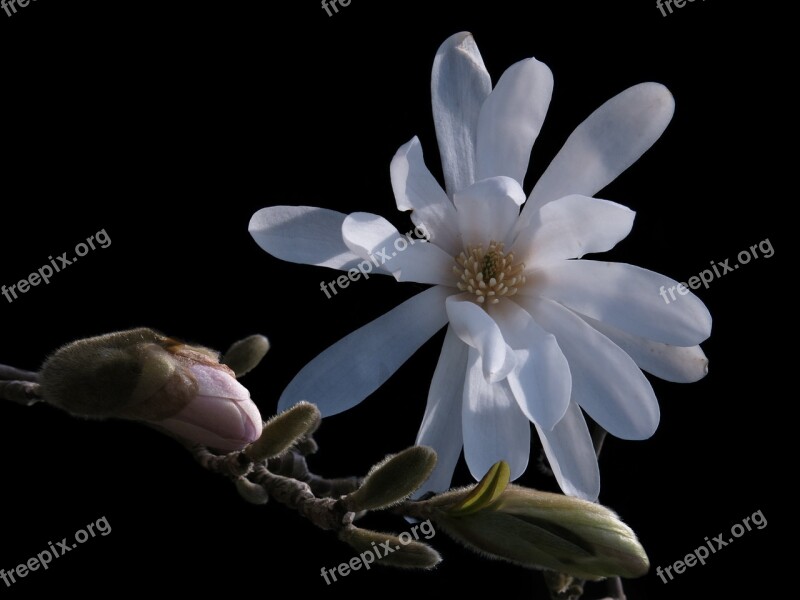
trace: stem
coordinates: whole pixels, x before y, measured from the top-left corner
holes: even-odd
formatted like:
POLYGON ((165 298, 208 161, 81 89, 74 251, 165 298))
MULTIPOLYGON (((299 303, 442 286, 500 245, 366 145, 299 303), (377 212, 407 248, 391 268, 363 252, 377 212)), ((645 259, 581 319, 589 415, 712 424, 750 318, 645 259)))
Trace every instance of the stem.
POLYGON ((354 514, 341 508, 339 501, 332 498, 316 498, 307 483, 272 473, 263 465, 256 465, 250 479, 255 483, 264 487, 271 498, 295 510, 321 528, 327 530, 339 530, 352 523, 354 514))
MULTIPOLYGON (((267 461, 267 466, 270 472, 292 478, 308 484, 314 495, 320 497, 331 497, 336 498, 354 491, 360 486, 362 479, 354 476, 350 477, 329 479, 316 475, 309 470, 303 453, 293 450, 278 457, 272 458, 267 461)), ((314 440, 309 437, 310 442, 314 440)))
POLYGON ((624 592, 621 580, 618 576, 607 580, 607 590, 611 597, 617 600, 626 600, 626 596, 624 592))
POLYGON ((214 473, 234 479, 245 477, 254 484, 262 487, 268 496, 296 511, 322 529, 331 530, 339 530, 353 522, 355 514, 346 510, 337 498, 357 489, 361 480, 356 477, 337 479, 325 479, 310 472, 303 455, 294 449, 283 455, 264 461, 253 463, 244 451, 234 452, 224 455, 218 455, 211 452, 203 445, 196 444, 188 448, 202 467, 214 473))
MULTIPOLYGON (((620 577, 614 577, 607 580, 607 589, 612 598, 619 600, 626 600, 626 596, 624 592, 623 585, 620 577)), ((599 458, 605 440, 607 435, 607 431, 596 423, 591 433, 593 443, 597 457, 599 458)))
POLYGON ((39 384, 39 374, 32 371, 26 371, 5 365, 0 365, 0 400, 6 400, 27 406, 34 404, 42 400, 41 391, 39 384))
POLYGON ((25 381, 38 383, 39 379, 39 374, 36 372, 21 370, 4 364, 0 364, 0 380, 8 381, 13 380, 25 381))
POLYGON ((39 384, 25 381, 0 381, 0 398, 23 405, 28 406, 41 401, 39 384))
POLYGON ((38 373, 29 371, 22 370, 6 365, 0 364, 0 399, 9 401, 26 406, 32 405, 42 400, 40 389, 38 373))
POLYGON ((583 593, 583 580, 577 579, 569 575, 552 571, 544 571, 543 575, 549 591, 551 600, 579 600, 583 593))

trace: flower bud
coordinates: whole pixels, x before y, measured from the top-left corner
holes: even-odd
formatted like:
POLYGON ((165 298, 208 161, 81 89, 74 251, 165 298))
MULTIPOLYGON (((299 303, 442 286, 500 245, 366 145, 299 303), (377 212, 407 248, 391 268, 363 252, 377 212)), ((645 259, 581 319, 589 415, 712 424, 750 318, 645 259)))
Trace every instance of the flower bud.
POLYGON ((254 462, 265 460, 282 454, 307 435, 318 427, 321 419, 321 414, 315 405, 305 402, 301 402, 272 418, 264 424, 260 438, 246 449, 245 454, 254 462))
POLYGON ((644 575, 649 570, 649 561, 634 532, 611 510, 601 505, 572 497, 534 490, 510 484, 488 505, 485 500, 495 495, 486 484, 491 480, 503 481, 502 475, 493 468, 481 482, 472 488, 451 491, 421 503, 423 512, 452 537, 479 553, 527 567, 549 569, 583 579, 596 580, 611 576, 636 577, 644 575), (479 505, 478 511, 470 509, 479 505))
POLYGON ((434 468, 437 458, 435 451, 425 446, 413 446, 397 454, 391 455, 372 467, 359 489, 341 498, 347 510, 355 512, 382 509, 403 501, 424 483, 434 468))
POLYGON ((227 452, 241 449, 258 438, 262 428, 262 419, 246 388, 237 382, 233 373, 227 366, 220 364, 218 354, 206 348, 185 345, 146 327, 79 340, 62 347, 44 362, 39 376, 44 400, 75 415, 97 418, 111 417, 142 421, 167 432, 189 443, 198 443, 227 452))
POLYGON ((408 540, 393 535, 360 528, 350 524, 339 532, 339 538, 360 553, 360 557, 366 564, 370 564, 376 557, 381 565, 401 568, 418 569, 431 569, 441 562, 441 556, 433 548, 421 542, 408 540), (369 562, 365 559, 369 557, 369 562))
POLYGON ((234 372, 237 378, 242 376, 249 372, 257 366, 267 353, 270 347, 268 339, 262 335, 252 335, 234 343, 222 357, 221 362, 231 368, 234 372))

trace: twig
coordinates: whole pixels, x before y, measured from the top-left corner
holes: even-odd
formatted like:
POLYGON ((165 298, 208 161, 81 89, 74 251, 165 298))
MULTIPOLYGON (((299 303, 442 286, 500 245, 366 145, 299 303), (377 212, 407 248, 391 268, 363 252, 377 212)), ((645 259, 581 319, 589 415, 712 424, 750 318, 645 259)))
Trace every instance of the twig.
POLYGON ((313 494, 309 485, 295 479, 271 473, 264 465, 256 465, 250 479, 254 483, 262 486, 273 499, 297 511, 319 527, 326 530, 339 530, 353 522, 354 513, 345 511, 338 500, 331 498, 318 498, 313 494))
POLYGON ((626 596, 624 592, 622 583, 620 577, 614 577, 607 580, 607 590, 611 597, 617 600, 626 600, 626 596))
POLYGON ((38 381, 39 377, 38 373, 29 371, 22 370, 6 365, 0 364, 0 399, 6 400, 27 406, 31 405, 41 400, 40 387, 38 381))
POLYGON ((350 477, 328 479, 317 475, 309 471, 304 455, 294 449, 284 455, 270 459, 267 464, 269 471, 278 475, 289 477, 308 484, 313 494, 318 497, 332 497, 336 498, 354 491, 360 486, 362 479, 354 476, 350 477))
MULTIPOLYGON (((612 577, 607 580, 607 592, 616 600, 626 600, 626 596, 624 592, 623 585, 620 577, 612 577)), ((605 440, 607 435, 607 431, 596 423, 591 433, 593 443, 597 457, 599 458, 605 440)))
POLYGON ((36 372, 21 370, 4 364, 0 364, 0 380, 10 381, 11 380, 17 380, 38 383, 39 379, 39 374, 36 372))

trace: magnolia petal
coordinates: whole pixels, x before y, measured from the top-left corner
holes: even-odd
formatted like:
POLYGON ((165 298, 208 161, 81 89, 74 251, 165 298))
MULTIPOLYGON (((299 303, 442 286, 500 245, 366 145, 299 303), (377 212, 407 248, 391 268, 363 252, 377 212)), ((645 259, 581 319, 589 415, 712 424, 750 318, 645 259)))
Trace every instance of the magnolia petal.
POLYGON ((327 209, 304 206, 274 206, 259 210, 252 217, 249 224, 249 232, 259 246, 268 253, 282 260, 297 263, 329 267, 336 269, 347 270, 356 266, 362 260, 348 248, 342 239, 341 227, 347 215, 327 209))
POLYGON ((420 293, 332 345, 307 364, 286 387, 278 403, 278 410, 282 411, 303 400, 316 404, 323 416, 330 416, 346 410, 358 404, 384 383, 417 349, 447 323, 445 300, 452 290, 437 285, 420 293))
POLYGON ((540 327, 527 312, 512 300, 507 300, 492 307, 491 312, 508 344, 514 349, 517 365, 507 378, 510 387, 523 412, 528 419, 544 429, 551 430, 564 415, 570 402, 571 386, 571 377, 569 365, 554 336, 540 327))
POLYGON ((671 120, 674 110, 674 100, 667 87, 653 82, 639 84, 627 89, 603 104, 575 129, 538 181, 531 194, 525 212, 533 213, 535 209, 549 202, 571 194, 593 196, 612 181, 646 152, 661 135, 671 120))
POLYGON ((238 402, 223 398, 203 396, 198 396, 176 415, 156 423, 163 426, 167 427, 171 424, 183 423, 206 430, 209 434, 225 440, 238 440, 241 447, 257 438, 261 428, 261 418, 258 414, 258 434, 249 410, 244 410, 248 403, 252 404, 251 400, 244 402, 238 402))
POLYGON ((523 185, 533 145, 540 131, 548 109, 553 89, 553 76, 548 66, 531 57, 509 67, 501 77, 481 108, 478 124, 477 139, 477 180, 501 175, 511 177, 523 185))
POLYGON ((464 247, 479 245, 487 246, 490 241, 505 242, 519 216, 520 205, 525 201, 525 195, 520 185, 510 177, 500 176, 479 181, 455 194, 454 201, 457 212, 459 229, 464 247))
POLYGON ((533 215, 529 224, 519 232, 513 246, 514 255, 524 263, 528 269, 566 259, 579 258, 588 253, 595 253, 608 251, 629 234, 633 224, 635 212, 617 203, 578 195, 570 195, 546 204, 533 215))
POLYGON ((198 387, 198 395, 213 397, 224 398, 241 401, 250 400, 250 392, 225 369, 198 364, 194 364, 188 368, 194 377, 198 387))
POLYGON ((568 495, 596 502, 600 492, 600 474, 593 442, 584 417, 577 402, 570 402, 563 418, 549 431, 537 426, 539 437, 551 468, 562 491, 568 495))
POLYGON ((347 216, 342 226, 342 237, 351 251, 367 262, 393 274, 398 281, 412 281, 421 283, 453 285, 454 280, 453 271, 454 262, 452 257, 437 246, 410 236, 401 235, 395 227, 382 217, 368 213, 358 212, 347 216))
POLYGON ((456 228, 456 212, 452 202, 425 165, 421 145, 416 135, 412 140, 401 147, 394 156, 390 166, 391 180, 397 206, 400 211, 412 211, 411 218, 414 224, 425 233, 430 241, 453 255, 457 255, 460 249, 459 233, 456 228))
POLYGON ((361 259, 368 260, 379 251, 385 251, 387 245, 391 247, 392 242, 401 236, 397 229, 384 217, 366 212, 356 212, 346 216, 342 224, 341 232, 344 242, 349 249, 361 259))
POLYGON ((708 372, 708 360, 699 345, 688 347, 675 346, 661 343, 629 334, 619 329, 585 316, 579 315, 589 324, 611 340, 630 356, 639 367, 645 371, 665 380, 678 383, 689 383, 697 381, 705 377, 708 372))
POLYGON ((177 413, 166 419, 155 421, 155 425, 167 430, 181 438, 227 452, 238 450, 258 439, 262 429, 263 421, 258 409, 251 399, 248 390, 237 381, 233 376, 223 369, 198 364, 188 367, 197 385, 197 395, 183 408, 177 413))
POLYGON ((512 480, 518 478, 527 468, 530 450, 530 425, 515 400, 507 382, 489 383, 482 373, 480 354, 476 348, 469 348, 469 363, 464 387, 462 412, 465 459, 471 473, 476 480, 480 480, 497 461, 504 460, 509 464, 512 480))
POLYGON ((453 288, 453 293, 457 293, 455 277, 453 271, 455 264, 452 256, 434 244, 419 240, 414 241, 410 238, 404 238, 408 245, 404 246, 404 241, 401 237, 399 241, 394 243, 392 248, 398 248, 390 253, 392 260, 391 268, 396 280, 400 282, 412 282, 443 285, 453 288))
POLYGON ((255 439, 234 439, 223 437, 216 432, 208 429, 204 426, 185 421, 178 417, 172 417, 167 419, 152 423, 156 428, 165 431, 181 440, 188 441, 194 444, 200 444, 224 452, 231 452, 243 449, 255 439))
POLYGON ((462 401, 469 347, 460 340, 451 327, 448 327, 444 342, 429 390, 426 409, 416 440, 416 445, 429 446, 437 452, 437 461, 434 470, 426 482, 414 495, 418 497, 429 491, 442 492, 450 488, 452 476, 460 456, 463 444, 461 421, 462 401))
POLYGON ((465 343, 471 347, 477 349, 481 360, 481 366, 484 376, 488 382, 493 383, 504 379, 514 367, 516 362, 513 352, 508 346, 498 325, 486 311, 470 300, 470 294, 459 294, 447 298, 446 303, 447 314, 452 328, 458 337, 465 343))
POLYGON ((631 334, 667 344, 682 346, 694 346, 709 337, 712 321, 710 313, 701 300, 686 288, 687 295, 677 295, 677 300, 667 304, 663 298, 663 290, 678 286, 678 282, 658 273, 629 264, 586 260, 564 261, 550 265, 538 272, 535 287, 536 293, 559 302, 575 311, 623 330, 631 334))
POLYGON ((433 65, 431 86, 434 123, 441 157, 446 188, 450 198, 457 191, 475 182, 475 173, 478 118, 481 107, 491 91, 491 80, 472 35, 466 31, 453 35, 444 42, 437 52, 433 65))
POLYGON ((652 387, 642 372, 628 355, 605 336, 601 334, 568 309, 554 301, 543 298, 534 299, 522 297, 518 300, 542 327, 556 336, 558 343, 569 363, 572 376, 572 398, 601 426, 614 436, 624 439, 646 439, 655 432, 660 418, 659 406, 652 387))

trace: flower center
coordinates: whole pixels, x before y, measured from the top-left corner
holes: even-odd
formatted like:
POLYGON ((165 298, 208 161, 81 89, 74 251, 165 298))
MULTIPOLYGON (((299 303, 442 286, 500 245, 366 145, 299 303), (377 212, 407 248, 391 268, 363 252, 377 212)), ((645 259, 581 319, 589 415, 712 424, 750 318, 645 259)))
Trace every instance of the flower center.
POLYGON ((486 251, 482 245, 469 247, 466 252, 461 252, 456 259, 457 266, 453 266, 453 271, 460 278, 456 286, 463 292, 468 292, 476 295, 478 304, 497 304, 501 297, 514 295, 518 292, 518 288, 526 282, 523 273, 525 267, 523 263, 514 263, 514 253, 504 253, 502 243, 491 241, 486 251))

